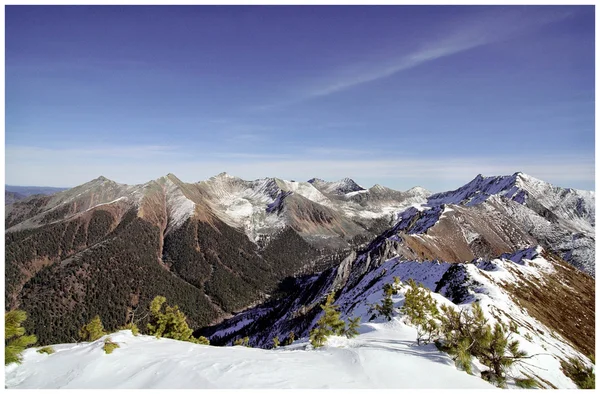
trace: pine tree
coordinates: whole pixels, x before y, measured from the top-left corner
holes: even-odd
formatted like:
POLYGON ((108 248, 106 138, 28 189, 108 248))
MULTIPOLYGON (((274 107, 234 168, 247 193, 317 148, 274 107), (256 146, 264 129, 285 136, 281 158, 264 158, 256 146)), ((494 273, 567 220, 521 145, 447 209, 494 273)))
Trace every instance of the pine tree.
POLYGON ((395 287, 389 284, 385 284, 383 289, 384 291, 384 297, 381 302, 381 304, 377 304, 373 306, 373 309, 378 312, 378 314, 385 317, 389 321, 391 321, 394 309, 394 305, 392 299, 392 295, 397 293, 395 287))
POLYGON ((471 362, 473 356, 478 357, 482 352, 482 341, 489 328, 487 321, 479 304, 475 303, 472 307, 471 311, 465 310, 456 311, 454 308, 444 305, 441 306, 440 322, 440 331, 441 340, 436 343, 439 349, 445 351, 453 357, 458 367, 463 369, 468 373, 472 373, 471 362))
POLYGON ((357 336, 358 334, 358 329, 360 325, 360 317, 361 316, 353 318, 349 318, 348 322, 348 326, 345 332, 346 337, 348 338, 352 338, 357 336))
POLYGON ((88 324, 83 326, 79 331, 79 335, 82 340, 91 342, 95 341, 103 336, 107 334, 104 329, 102 322, 99 316, 97 314, 88 324))
POLYGON ((26 320, 27 316, 26 312, 21 310, 14 310, 5 313, 5 365, 15 362, 15 363, 19 363, 23 360, 21 354, 25 348, 36 343, 37 339, 35 335, 25 335, 25 329, 20 325, 26 320))
POLYGON ((291 331, 288 336, 284 341, 282 345, 285 346, 290 345, 294 342, 295 338, 295 335, 293 331, 291 331))
POLYGON ((345 322, 340 318, 341 314, 338 306, 333 304, 334 298, 334 294, 330 293, 327 297, 325 304, 321 305, 321 307, 324 312, 323 316, 317 321, 317 327, 310 332, 310 340, 313 347, 317 348, 323 346, 328 336, 335 335, 343 335, 345 331, 345 322))
POLYGON ((437 307, 437 303, 433 298, 430 291, 426 289, 420 284, 419 285, 411 278, 408 282, 409 288, 405 294, 405 302, 401 309, 401 313, 405 315, 410 323, 414 325, 417 329, 417 343, 420 344, 421 342, 428 343, 437 338, 439 326, 436 320, 439 318, 439 311, 437 307))
POLYGON ((150 321, 147 325, 149 333, 156 336, 157 338, 162 337, 208 345, 209 343, 208 339, 202 336, 198 338, 192 337, 193 330, 188 326, 185 315, 179 310, 178 306, 172 307, 168 305, 165 306, 166 298, 162 296, 156 296, 151 303, 150 308, 150 321))
POLYGON ((527 356, 526 352, 519 349, 519 344, 517 340, 509 341, 511 333, 506 334, 506 330, 500 323, 496 323, 492 331, 488 325, 485 334, 480 340, 480 353, 478 357, 483 364, 491 369, 482 375, 488 380, 496 384, 500 387, 506 387, 506 371, 517 361, 527 356))

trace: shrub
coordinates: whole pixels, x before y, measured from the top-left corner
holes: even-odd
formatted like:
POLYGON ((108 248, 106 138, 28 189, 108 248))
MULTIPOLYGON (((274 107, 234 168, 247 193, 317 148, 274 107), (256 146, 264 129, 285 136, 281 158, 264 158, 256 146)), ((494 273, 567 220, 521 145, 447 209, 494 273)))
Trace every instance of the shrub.
POLYGON ((349 318, 348 322, 348 326, 344 333, 344 335, 348 338, 352 338, 357 336, 358 334, 358 328, 360 325, 360 317, 356 317, 354 318, 349 318))
POLYGON ((107 334, 104 329, 103 325, 98 315, 96 315, 88 324, 83 326, 80 330, 79 335, 82 340, 92 342, 98 339, 107 334))
POLYGON ((595 389, 595 375, 593 367, 586 367, 580 359, 576 358, 569 358, 568 361, 561 361, 561 367, 566 376, 567 376, 581 389, 595 389))
POLYGON ((193 330, 188 325, 186 321, 186 316, 179 310, 178 306, 172 307, 168 305, 165 306, 166 298, 162 296, 156 296, 151 303, 150 308, 150 322, 146 325, 150 335, 154 335, 158 338, 162 337, 191 342, 194 343, 208 345, 209 343, 208 339, 202 336, 198 338, 192 337, 193 330))
POLYGON ((481 351, 480 348, 481 339, 485 334, 486 325, 487 321, 479 304, 474 303, 471 311, 465 310, 456 311, 454 308, 442 304, 440 316, 440 340, 436 344, 440 350, 444 351, 451 355, 458 367, 464 370, 468 373, 472 373, 471 361, 473 356, 479 355, 481 351))
POLYGON ((532 389, 537 388, 539 387, 539 383, 533 378, 515 378, 514 380, 517 387, 524 389, 532 389))
POLYGON ((500 387, 506 387, 506 371, 520 359, 527 357, 527 353, 519 349, 519 343, 517 340, 509 341, 511 335, 511 331, 507 332, 506 328, 499 323, 495 323, 493 331, 488 324, 485 328, 484 334, 479 340, 478 347, 480 351, 477 355, 482 364, 490 368, 485 378, 500 387))
POLYGON ((325 304, 320 305, 324 312, 324 315, 318 320, 316 328, 311 331, 309 336, 311 344, 316 348, 323 346, 328 336, 334 335, 343 335, 345 332, 345 322, 340 318, 341 314, 338 306, 333 304, 334 293, 330 293, 327 297, 325 304))
POLYGON ((242 346, 249 347, 249 337, 248 338, 247 336, 243 338, 239 338, 234 341, 234 346, 242 346))
POLYGON ((131 323, 131 322, 121 327, 120 330, 131 330, 132 334, 135 336, 139 335, 139 329, 135 323, 131 323))
POLYGON ((52 347, 48 346, 41 348, 37 350, 37 352, 43 354, 47 354, 49 355, 55 353, 55 351, 52 347))
POLYGON ((273 348, 278 348, 280 344, 280 342, 278 336, 275 336, 273 339, 273 348))
POLYGON ((106 338, 104 342, 103 349, 104 350, 106 354, 111 354, 115 349, 120 347, 117 343, 113 342, 112 341, 110 338, 106 338))
POLYGON ((26 312, 21 310, 14 310, 5 313, 5 365, 15 362, 15 363, 19 363, 23 360, 21 354, 25 348, 36 343, 37 339, 35 335, 25 335, 25 329, 20 325, 26 320, 27 316, 26 312))
POLYGON ((389 284, 385 284, 383 289, 384 293, 384 296, 380 304, 376 304, 372 306, 372 309, 377 312, 380 316, 384 316, 390 322, 393 315, 394 310, 394 306, 391 296, 398 293, 394 286, 389 284))
POLYGON ((438 335, 439 326, 436 320, 439 318, 439 311, 437 307, 437 303, 433 298, 430 291, 424 288, 421 284, 417 285, 415 281, 411 279, 408 281, 409 289, 406 291, 404 304, 400 310, 407 318, 409 322, 417 328, 417 343, 428 343, 436 339, 438 335))
POLYGON ((285 339, 282 345, 283 346, 291 345, 294 341, 295 339, 295 335, 293 331, 291 331, 288 336, 289 337, 285 339))

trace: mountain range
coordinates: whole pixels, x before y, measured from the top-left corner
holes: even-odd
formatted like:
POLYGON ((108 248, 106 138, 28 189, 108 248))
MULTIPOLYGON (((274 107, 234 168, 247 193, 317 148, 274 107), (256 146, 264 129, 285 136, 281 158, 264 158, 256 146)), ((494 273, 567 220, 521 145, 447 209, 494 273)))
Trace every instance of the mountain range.
MULTIPOLYGON (((429 286, 460 303, 466 300, 452 295, 474 292, 467 274, 476 269, 487 275, 485 267, 517 259, 518 254, 543 258, 550 270, 565 274, 550 283, 567 283, 578 292, 554 301, 552 306, 569 299, 588 314, 579 328, 562 327, 573 334, 589 333, 590 303, 589 294, 594 294, 595 192, 559 188, 519 172, 508 176, 478 177, 456 190, 433 194, 420 187, 401 192, 378 185, 365 189, 349 178, 331 183, 317 178, 302 182, 270 178, 248 181, 223 173, 204 181, 186 184, 172 174, 138 185, 124 185, 102 177, 73 188, 50 195, 33 195, 6 205, 6 282, 5 299, 7 309, 21 308, 29 312, 26 328, 36 333, 41 344, 73 341, 80 326, 99 314, 108 329, 117 329, 147 306, 158 293, 183 310, 191 326, 223 344, 244 333, 251 333, 254 345, 266 344, 274 333, 293 329, 302 334, 312 326, 315 310, 307 308, 331 289, 360 298, 367 294, 347 293, 362 287, 373 288, 362 282, 389 265, 408 261, 421 267, 416 278, 425 281, 436 278, 429 286), (270 311, 252 327, 234 323, 245 314, 257 314, 256 310, 270 311), (442 277, 453 284, 451 293, 439 284, 442 277), (282 318, 293 323, 276 324, 282 318)), ((532 304, 531 298, 519 293, 519 284, 533 281, 514 272, 510 282, 491 280, 489 286, 511 287, 506 293, 532 304)), ((534 317, 544 320, 548 310, 535 311, 522 305, 534 317)), ((547 323, 554 331, 559 323, 547 323)))

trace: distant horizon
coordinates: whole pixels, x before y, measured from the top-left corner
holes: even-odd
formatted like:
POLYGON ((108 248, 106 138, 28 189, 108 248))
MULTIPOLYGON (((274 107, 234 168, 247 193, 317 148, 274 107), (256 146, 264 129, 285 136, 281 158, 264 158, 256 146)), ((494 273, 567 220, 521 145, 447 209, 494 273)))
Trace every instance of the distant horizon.
POLYGON ((328 182, 335 182, 347 178, 351 179, 366 190, 378 185, 384 186, 399 191, 406 191, 416 187, 421 187, 433 193, 438 193, 457 189, 473 180, 479 175, 481 175, 486 178, 491 177, 511 176, 517 173, 522 173, 540 180, 565 189, 569 188, 578 190, 595 191, 595 189, 586 189, 560 184, 556 184, 522 171, 517 171, 511 174, 498 174, 494 175, 488 174, 476 174, 472 177, 462 183, 456 185, 442 190, 433 190, 420 184, 416 184, 410 187, 401 189, 392 187, 383 183, 375 183, 368 186, 362 183, 356 179, 351 177, 344 177, 336 179, 327 179, 317 176, 310 177, 306 179, 297 179, 299 178, 290 179, 272 176, 266 176, 255 178, 245 178, 224 171, 202 179, 192 181, 183 179, 176 174, 171 172, 142 182, 129 183, 101 175, 91 178, 84 182, 70 186, 27 185, 5 184, 5 191, 7 187, 29 188, 45 188, 68 189, 79 186, 97 179, 103 177, 109 180, 120 184, 131 185, 140 185, 169 175, 173 175, 185 183, 196 183, 208 180, 223 173, 233 177, 239 178, 245 181, 252 181, 267 178, 275 178, 287 181, 302 182, 307 182, 314 178, 318 178, 328 182))
POLYGON ((266 175, 284 179, 337 179, 348 177, 363 185, 381 184, 400 191, 419 186, 438 192, 459 187, 477 174, 506 175, 520 171, 558 186, 595 191, 595 6, 204 6, 5 6, 5 183, 10 184, 80 185, 100 174, 127 184, 138 184, 171 171, 183 180, 197 181, 225 171, 248 180, 266 175))

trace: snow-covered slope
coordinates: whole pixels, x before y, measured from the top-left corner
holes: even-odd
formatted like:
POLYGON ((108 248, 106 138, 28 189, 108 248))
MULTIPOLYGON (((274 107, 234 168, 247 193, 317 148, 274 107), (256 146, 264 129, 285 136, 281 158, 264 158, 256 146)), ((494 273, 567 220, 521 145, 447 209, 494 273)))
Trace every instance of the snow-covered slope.
POLYGON ((469 309, 475 301, 481 305, 489 322, 517 323, 519 330, 510 337, 519 340, 521 348, 534 357, 510 370, 513 377, 534 376, 544 387, 575 388, 574 383, 561 372, 560 361, 572 357, 578 357, 588 364, 587 352, 593 352, 594 313, 593 305, 594 293, 593 280, 548 255, 538 246, 488 261, 481 260, 473 264, 455 264, 427 261, 404 261, 396 257, 385 260, 368 262, 369 255, 352 255, 336 269, 313 277, 300 279, 297 286, 298 292, 292 292, 287 299, 265 304, 241 313, 212 334, 211 338, 217 340, 222 336, 228 338, 249 335, 257 346, 269 346, 274 336, 285 337, 291 330, 299 337, 306 337, 321 315, 319 306, 328 292, 337 290, 336 304, 340 306, 344 318, 361 316, 363 330, 387 330, 389 342, 396 343, 404 341, 412 346, 416 345, 416 334, 406 336, 407 328, 398 312, 404 301, 405 286, 393 300, 397 314, 394 322, 384 328, 378 324, 384 323, 379 317, 369 323, 374 316, 369 306, 380 302, 383 297, 383 286, 393 282, 394 275, 405 281, 411 278, 432 290, 438 303, 461 309, 469 309), (227 329, 237 325, 237 333, 227 329), (248 326, 239 325, 243 320, 248 326), (564 287, 568 283, 572 291, 564 287))
POLYGON ((49 355, 37 353, 35 349, 26 349, 23 365, 13 364, 5 367, 6 388, 51 389, 145 388, 230 389, 243 388, 247 389, 286 388, 304 389, 321 388, 361 388, 365 389, 388 388, 471 388, 488 389, 494 387, 480 379, 457 370, 448 356, 438 352, 435 346, 419 347, 411 346, 414 330, 395 321, 393 324, 365 324, 362 330, 366 333, 354 339, 338 338, 329 342, 330 346, 317 350, 306 350, 308 343, 302 342, 272 350, 255 349, 242 347, 214 347, 149 336, 133 336, 130 331, 123 331, 109 335, 120 347, 108 355, 102 349, 104 338, 88 343, 54 345, 56 353, 49 355))
POLYGON ((494 195, 501 196, 527 206, 534 211, 552 221, 562 221, 564 225, 572 227, 573 231, 588 232, 593 232, 595 224, 595 192, 588 191, 560 188, 523 173, 518 172, 510 176, 498 176, 484 177, 480 174, 470 182, 456 190, 431 195, 428 200, 427 206, 438 206, 444 204, 457 204, 471 206, 482 203, 494 195))

